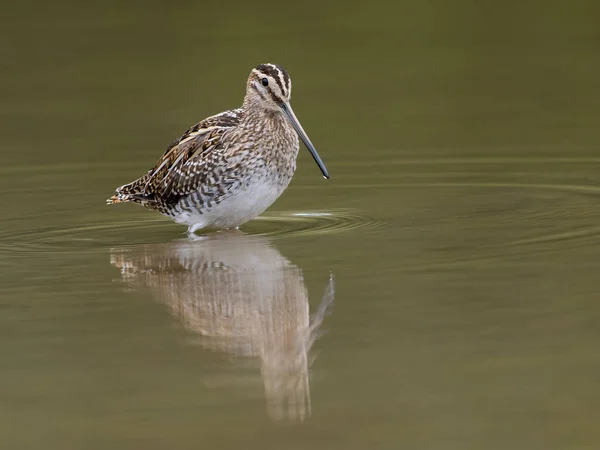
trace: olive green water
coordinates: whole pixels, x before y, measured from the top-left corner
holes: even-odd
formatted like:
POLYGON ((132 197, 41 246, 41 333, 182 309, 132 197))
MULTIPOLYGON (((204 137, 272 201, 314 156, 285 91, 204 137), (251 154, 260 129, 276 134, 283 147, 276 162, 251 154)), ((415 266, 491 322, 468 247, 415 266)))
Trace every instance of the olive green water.
POLYGON ((0 202, 0 448, 13 449, 499 449, 595 449, 600 447, 600 63, 599 9, 594 2, 442 2, 330 4, 326 2, 280 3, 269 1, 212 4, 106 3, 102 6, 34 2, 8 6, 0 17, 0 202), (265 215, 241 228, 244 234, 219 234, 188 241, 180 226, 133 205, 104 206, 113 189, 148 170, 172 140, 197 120, 241 103, 246 75, 253 66, 268 61, 284 64, 294 80, 293 107, 330 170, 331 181, 324 181, 305 149, 300 154, 297 173, 289 189, 265 215))

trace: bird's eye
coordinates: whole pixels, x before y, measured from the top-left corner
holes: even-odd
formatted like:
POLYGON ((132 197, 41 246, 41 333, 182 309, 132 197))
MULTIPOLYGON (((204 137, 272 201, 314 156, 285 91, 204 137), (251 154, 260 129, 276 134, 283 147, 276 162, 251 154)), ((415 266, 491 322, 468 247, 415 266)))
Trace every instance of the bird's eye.
POLYGON ((261 81, 263 86, 268 86, 268 80, 267 78, 263 78, 261 81))

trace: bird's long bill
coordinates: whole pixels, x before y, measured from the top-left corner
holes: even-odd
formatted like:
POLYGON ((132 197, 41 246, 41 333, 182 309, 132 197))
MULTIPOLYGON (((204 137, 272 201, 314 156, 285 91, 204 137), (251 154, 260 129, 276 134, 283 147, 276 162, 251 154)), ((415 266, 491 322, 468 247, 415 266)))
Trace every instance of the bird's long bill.
POLYGON ((322 173, 325 178, 329 180, 329 175, 327 170, 323 162, 317 152, 314 146, 303 129, 297 118, 294 113, 289 103, 284 103, 281 107, 286 117, 294 128, 301 139, 311 154, 322 173))

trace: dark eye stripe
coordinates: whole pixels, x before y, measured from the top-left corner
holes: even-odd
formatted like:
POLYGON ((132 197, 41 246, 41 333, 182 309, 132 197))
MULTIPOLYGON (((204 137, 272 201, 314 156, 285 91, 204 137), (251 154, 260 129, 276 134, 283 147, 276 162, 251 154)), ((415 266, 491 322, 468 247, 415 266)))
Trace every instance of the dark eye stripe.
POLYGON ((285 95, 286 90, 285 89, 283 85, 282 86, 281 78, 278 73, 274 73, 276 74, 272 77, 274 78, 282 93, 285 95))
POLYGON ((261 73, 274 79, 283 94, 286 95, 287 91, 286 87, 283 86, 281 81, 282 77, 284 80, 289 79, 289 76, 284 69, 278 67, 278 66, 274 67, 270 65, 263 64, 258 66, 257 68, 261 73))
POLYGON ((282 100, 278 98, 272 90, 268 90, 268 92, 273 102, 276 102, 274 103, 278 104, 282 103, 282 100))

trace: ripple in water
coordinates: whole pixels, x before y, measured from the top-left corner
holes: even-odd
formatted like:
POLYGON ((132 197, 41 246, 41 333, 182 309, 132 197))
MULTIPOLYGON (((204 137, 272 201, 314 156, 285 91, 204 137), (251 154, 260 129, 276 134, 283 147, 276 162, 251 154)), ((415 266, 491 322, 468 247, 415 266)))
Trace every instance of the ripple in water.
MULTIPOLYGON (((327 189, 354 191, 382 192, 379 208, 393 197, 392 192, 415 189, 432 199, 438 191, 465 190, 459 194, 463 197, 486 190, 497 191, 516 189, 531 202, 516 216, 502 214, 502 222, 491 224, 497 228, 522 224, 523 232, 509 238, 500 245, 511 247, 542 244, 559 241, 584 242, 597 239, 600 235, 595 197, 600 194, 600 187, 593 182, 590 173, 595 171, 590 167, 600 162, 595 155, 570 156, 566 158, 549 148, 548 155, 525 157, 510 155, 495 157, 465 157, 449 158, 442 155, 429 154, 415 158, 405 155, 400 159, 394 152, 360 174, 353 172, 329 185, 327 189), (560 199, 554 205, 539 199, 542 194, 560 199), (379 168, 384 162, 386 167, 393 164, 394 170, 384 170, 379 168), (378 173, 377 179, 372 181, 373 171, 378 173), (556 169, 548 170, 551 165, 557 165, 556 169), (560 171, 565 164, 569 170, 560 171), (547 168, 540 171, 540 164, 547 168), (535 231, 528 235, 527 229, 535 231), (532 222, 539 226, 531 227, 532 222)), ((62 228, 29 229, 7 222, 0 224, 0 249, 17 254, 105 251, 107 247, 130 244, 168 242, 183 236, 185 228, 157 215, 144 220, 103 222, 62 228)), ((245 233, 280 238, 330 234, 358 230, 362 231, 382 226, 385 222, 351 211, 289 212, 269 212, 241 227, 245 233)), ((23 223, 35 223, 35 217, 28 217, 23 223)), ((296 188, 312 190, 318 188, 309 185, 296 188)), ((52 172, 58 176, 63 167, 52 172)), ((463 223, 470 227, 471 220, 463 223)))
MULTIPOLYGON (((128 244, 168 242, 183 235, 185 228, 161 217, 142 221, 110 222, 85 226, 55 229, 34 229, 0 233, 0 250, 29 254, 42 252, 49 253, 104 251, 107 247, 128 244)), ((365 228, 373 228, 383 224, 379 221, 346 211, 330 212, 320 212, 288 212, 268 213, 243 226, 242 229, 246 234, 273 237, 290 237, 336 233, 365 228)))
POLYGON ((335 233, 368 228, 374 228, 383 225, 384 222, 346 211, 330 212, 320 212, 285 213, 278 213, 266 214, 259 217, 245 227, 250 231, 256 227, 257 232, 255 234, 272 237, 286 237, 335 233), (260 222, 260 229, 257 227, 260 222))

